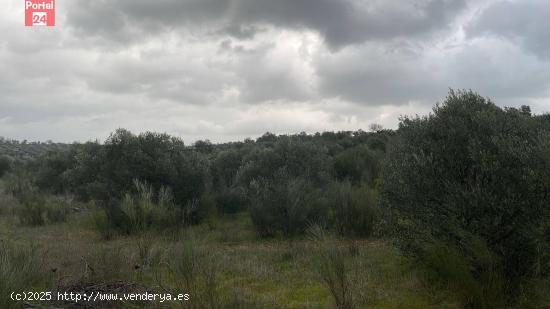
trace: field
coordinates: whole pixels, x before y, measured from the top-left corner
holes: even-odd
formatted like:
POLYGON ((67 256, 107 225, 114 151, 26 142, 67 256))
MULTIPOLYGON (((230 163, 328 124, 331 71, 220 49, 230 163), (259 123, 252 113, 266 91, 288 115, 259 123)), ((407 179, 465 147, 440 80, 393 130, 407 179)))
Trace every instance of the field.
MULTIPOLYGON (((36 277, 33 285, 21 284, 19 288, 32 291, 90 291, 102 285, 111 284, 110 292, 127 287, 126 292, 148 291, 161 293, 167 290, 191 294, 191 301, 182 303, 184 307, 192 306, 196 296, 205 301, 201 304, 210 303, 211 308, 227 307, 244 308, 331 308, 334 304, 330 292, 316 268, 319 246, 326 246, 326 241, 303 238, 289 240, 277 239, 264 240, 257 237, 247 214, 221 217, 209 222, 183 230, 163 234, 151 233, 128 237, 120 237, 108 241, 102 240, 93 226, 93 219, 85 205, 78 205, 78 211, 73 211, 66 222, 36 227, 23 227, 5 208, 0 223, 0 240, 12 243, 18 248, 32 247, 36 272, 29 275, 36 277), (170 269, 177 254, 188 256, 185 249, 191 250, 196 257, 196 266, 181 265, 183 271, 196 273, 193 284, 182 283, 186 276, 170 269), (198 296, 184 288, 195 289, 198 296)), ((357 239, 349 240, 339 239, 334 244, 344 253, 351 292, 358 308, 457 308, 452 295, 425 282, 421 273, 394 249, 389 241, 381 240, 357 239)), ((114 304, 122 308, 147 307, 153 304, 135 303, 114 304)), ((3 204, 18 207, 15 201, 4 195, 2 199, 3 204)), ((39 307, 48 308, 56 303, 28 302, 39 307)), ((164 304, 156 303, 155 306, 180 308, 181 303, 164 304)), ((98 309, 107 306, 104 302, 87 304, 98 309)), ((58 304, 70 307, 71 301, 58 304)))

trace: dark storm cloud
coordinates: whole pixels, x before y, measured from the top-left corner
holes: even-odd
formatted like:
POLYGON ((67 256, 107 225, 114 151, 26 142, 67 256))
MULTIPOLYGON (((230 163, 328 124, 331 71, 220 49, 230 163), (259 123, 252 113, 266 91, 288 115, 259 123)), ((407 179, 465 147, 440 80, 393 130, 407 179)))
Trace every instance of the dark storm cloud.
POLYGON ((262 0, 250 0, 248 1, 238 1, 240 5, 235 14, 235 22, 267 23, 282 27, 308 28, 317 31, 323 35, 328 44, 332 47, 339 47, 375 39, 385 39, 414 36, 446 27, 456 14, 465 7, 465 1, 460 0, 402 1, 371 1, 349 0, 336 1, 330 0, 284 0, 280 1, 262 0))
POLYGON ((295 29, 309 29, 321 33, 329 46, 336 48, 369 40, 373 40, 415 36, 446 28, 456 15, 467 6, 464 0, 426 0, 408 1, 386 0, 364 1, 358 0, 212 0, 162 0, 158 1, 140 0, 111 0, 95 1, 82 0, 69 2, 68 23, 81 34, 107 36, 117 41, 128 41, 144 33, 148 33, 183 27, 198 29, 211 28, 212 33, 223 33, 240 38, 251 38, 264 25, 295 29))
POLYGON ((521 1, 504 1, 496 2, 485 10, 467 29, 470 36, 491 35, 499 36, 509 40, 515 41, 529 51, 543 58, 550 59, 550 1, 544 0, 523 0, 521 1))
POLYGON ((439 75, 437 62, 431 63, 426 61, 422 48, 411 46, 407 44, 368 44, 358 48, 348 50, 317 59, 316 68, 320 81, 320 90, 324 96, 334 96, 349 101, 372 106, 388 104, 401 105, 416 100, 434 100, 444 94, 449 86, 447 77, 439 75))

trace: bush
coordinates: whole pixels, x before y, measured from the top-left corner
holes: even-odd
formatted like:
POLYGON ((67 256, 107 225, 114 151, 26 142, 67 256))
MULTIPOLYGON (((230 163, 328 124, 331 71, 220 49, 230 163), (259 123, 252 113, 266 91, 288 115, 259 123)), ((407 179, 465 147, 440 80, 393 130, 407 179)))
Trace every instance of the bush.
POLYGON ((326 148, 321 145, 306 141, 297 140, 297 137, 282 137, 270 148, 265 148, 257 147, 246 156, 243 160, 243 165, 238 173, 238 182, 246 188, 252 182, 259 179, 271 179, 279 173, 283 172, 292 178, 301 178, 306 179, 315 185, 324 185, 329 181, 332 173, 331 161, 326 148))
POLYGON ((92 215, 95 228, 99 232, 102 239, 107 240, 112 239, 116 234, 116 229, 112 221, 104 209, 99 209, 94 211, 92 215))
POLYGON ((135 180, 133 192, 127 193, 122 200, 109 203, 94 213, 94 222, 97 229, 103 237, 107 239, 113 237, 115 231, 122 234, 138 234, 150 230, 155 230, 160 231, 173 228, 177 228, 200 222, 208 215, 210 210, 214 207, 214 202, 206 195, 185 205, 175 205, 172 192, 169 188, 161 187, 159 191, 154 191, 153 187, 146 183, 135 180))
POLYGON ((65 151, 51 151, 38 158, 38 169, 35 175, 35 182, 38 187, 53 194, 61 194, 69 190, 70 184, 67 175, 67 171, 74 166, 74 159, 75 155, 73 149, 65 151))
POLYGON ((59 197, 46 195, 38 192, 31 191, 24 194, 20 194, 17 198, 19 202, 15 208, 15 213, 22 225, 33 226, 43 225, 47 223, 53 224, 66 221, 70 211, 71 202, 59 197))
POLYGON ((142 232, 151 228, 154 222, 154 208, 158 206, 153 204, 153 192, 150 186, 136 180, 134 183, 136 193, 126 193, 123 199, 119 202, 114 201, 101 209, 94 214, 94 220, 96 227, 104 238, 109 238, 113 236, 113 231, 117 231, 124 234, 132 234, 142 232))
POLYGON ((538 249, 544 241, 539 231, 543 230, 544 221, 550 214, 547 206, 550 202, 548 187, 550 180, 550 131, 544 127, 538 119, 522 111, 510 108, 504 110, 473 92, 451 92, 445 102, 435 107, 432 115, 421 118, 402 118, 397 138, 391 148, 384 175, 383 200, 391 212, 403 249, 418 256, 426 250, 425 243, 435 239, 468 254, 465 258, 474 277, 478 281, 480 265, 464 245, 467 239, 481 239, 487 246, 489 251, 500 264, 506 285, 507 295, 514 299, 524 278, 536 277, 536 266, 542 257, 538 249))
POLYGON ((365 145, 361 145, 348 149, 335 156, 334 161, 334 168, 336 176, 341 180, 348 180, 355 184, 362 182, 371 183, 379 176, 380 170, 380 164, 383 153, 379 151, 372 151, 365 145))
POLYGON ((0 156, 0 178, 4 176, 6 173, 10 171, 12 162, 10 158, 6 156, 0 156))
POLYGON ((42 195, 35 193, 30 193, 20 198, 20 207, 16 211, 17 216, 19 219, 20 223, 24 225, 35 226, 43 225, 45 223, 44 214, 46 210, 45 203, 45 199, 42 195))
POLYGON ((358 187, 352 187, 351 182, 336 182, 326 185, 315 186, 308 180, 301 178, 291 178, 283 169, 270 179, 260 179, 255 182, 251 191, 251 199, 250 212, 254 226, 261 236, 274 236, 279 234, 287 237, 303 234, 309 224, 313 222, 326 225, 335 228, 340 235, 364 237, 372 235, 381 217, 378 202, 378 190, 364 184, 358 187))
POLYGON ((66 221, 70 211, 70 203, 64 199, 51 197, 46 199, 45 206, 45 216, 46 220, 50 223, 57 223, 66 221))
POLYGON ((135 185, 137 193, 135 196, 128 193, 125 195, 121 203, 121 209, 126 219, 127 219, 128 233, 133 233, 146 230, 153 224, 153 207, 157 207, 153 203, 153 193, 151 187, 138 181, 135 181, 135 185))
POLYGON ((173 189, 174 202, 179 205, 185 205, 199 199, 210 188, 211 182, 208 171, 209 167, 206 155, 185 147, 182 140, 168 135, 149 132, 135 135, 126 130, 120 129, 110 135, 103 145, 93 142, 73 146, 70 151, 59 153, 51 153, 41 158, 38 163, 38 170, 36 182, 40 188, 57 193, 68 191, 74 193, 79 199, 84 201, 95 200, 107 206, 114 199, 123 199, 126 193, 135 189, 134 178, 146 182, 156 191, 163 187, 169 187, 173 189))
POLYGON ((469 240, 464 246, 468 248, 467 254, 454 247, 440 242, 428 243, 422 256, 422 264, 427 267, 429 276, 431 281, 440 282, 452 290, 457 294, 464 305, 468 308, 504 308, 506 296, 504 289, 504 279, 498 261, 481 240, 469 240), (472 263, 469 259, 473 259, 477 266, 475 275, 471 270, 472 263))
POLYGON ((346 236, 355 236, 364 237, 372 235, 380 217, 380 212, 378 202, 378 190, 365 184, 358 187, 352 187, 348 181, 341 183, 336 183, 329 192, 332 202, 332 207, 331 207, 334 224, 339 234, 346 236))
POLYGON ((4 187, 6 192, 18 198, 36 190, 34 186, 32 182, 32 178, 28 170, 23 167, 19 166, 12 171, 12 172, 5 176, 4 183, 4 187))
POLYGON ((309 237, 317 243, 317 247, 315 251, 315 255, 312 260, 315 271, 324 285, 330 292, 335 304, 335 307, 339 309, 351 309, 356 307, 353 297, 353 293, 352 289, 353 285, 350 279, 349 270, 352 268, 347 259, 347 254, 345 249, 339 247, 335 240, 325 233, 326 232, 320 227, 316 225, 309 228, 309 237))
POLYGON ((218 210, 222 213, 229 214, 233 214, 237 213, 246 209, 247 202, 245 194, 241 188, 226 188, 221 190, 216 197, 216 203, 218 210))
POLYGON ((224 187, 231 187, 235 182, 238 171, 242 167, 243 155, 241 151, 235 150, 227 150, 221 152, 212 160, 211 169, 214 185, 215 188, 224 187))
POLYGON ((258 233, 262 236, 273 236, 280 234, 287 236, 291 236, 303 233, 311 220, 317 215, 314 209, 316 195, 311 183, 304 179, 298 178, 291 178, 284 170, 277 173, 273 179, 261 179, 253 184, 253 195, 250 210, 252 221, 258 233))

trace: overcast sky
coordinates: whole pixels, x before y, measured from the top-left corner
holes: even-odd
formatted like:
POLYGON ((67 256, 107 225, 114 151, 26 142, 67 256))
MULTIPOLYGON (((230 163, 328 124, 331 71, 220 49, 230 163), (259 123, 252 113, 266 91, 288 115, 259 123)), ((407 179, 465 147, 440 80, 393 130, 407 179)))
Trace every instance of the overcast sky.
POLYGON ((24 27, 24 0, 1 0, 0 20, 0 136, 19 139, 71 142, 104 139, 116 128, 123 127, 137 133, 148 130, 175 134, 190 143, 197 139, 208 139, 217 142, 260 136, 263 132, 286 133, 367 129, 370 123, 379 123, 388 128, 395 128, 400 115, 426 114, 436 102, 443 100, 449 88, 473 89, 503 106, 530 105, 536 113, 550 111, 550 1, 544 0, 210 0, 57 0, 56 27, 24 27))

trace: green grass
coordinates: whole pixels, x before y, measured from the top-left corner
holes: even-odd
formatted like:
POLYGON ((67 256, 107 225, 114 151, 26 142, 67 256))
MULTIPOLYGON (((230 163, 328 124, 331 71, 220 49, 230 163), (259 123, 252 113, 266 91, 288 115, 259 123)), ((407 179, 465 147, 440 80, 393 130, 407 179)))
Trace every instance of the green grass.
MULTIPOLYGON (((307 238, 285 239, 263 239, 258 237, 248 214, 219 216, 200 225, 174 231, 138 233, 128 236, 118 236, 105 241, 95 227, 92 207, 79 206, 80 212, 74 212, 64 221, 38 226, 25 226, 20 223, 13 209, 21 206, 0 192, 0 209, 0 239, 11 244, 9 257, 28 255, 21 265, 25 271, 18 276, 12 269, 8 269, 13 286, 8 283, 4 289, 53 290, 57 287, 61 290, 73 287, 118 282, 135 283, 142 290, 153 292, 173 291, 186 292, 180 289, 193 289, 182 284, 183 275, 173 269, 179 262, 185 271, 188 266, 179 257, 189 257, 185 250, 193 249, 197 256, 192 267, 196 273, 193 299, 207 300, 213 297, 210 307, 227 308, 334 308, 334 301, 328 288, 321 278, 314 262, 323 244, 307 238), (20 283, 29 282, 28 286, 20 283)), ((426 283, 423 273, 386 240, 374 239, 353 240, 337 239, 335 243, 349 267, 347 275, 352 291, 354 308, 459 308, 457 295, 443 288, 426 283)), ((172 303, 164 306, 181 307, 172 303)), ((137 307, 148 307, 136 302, 137 307)), ((11 303, 5 307, 20 305, 11 303)))
MULTIPOLYGON (((173 291, 188 292, 182 282, 182 277, 170 269, 179 260, 174 253, 180 248, 191 247, 199 253, 195 270, 198 275, 195 289, 196 299, 208 299, 209 295, 216 295, 216 300, 209 307, 236 308, 334 308, 334 300, 316 268, 317 250, 324 245, 308 238, 282 239, 276 238, 266 239, 258 238, 248 214, 220 216, 204 224, 175 231, 138 233, 130 236, 117 236, 110 240, 104 240, 94 226, 93 212, 82 206, 82 211, 71 214, 66 221, 33 227, 21 225, 11 209, 19 206, 9 204, 10 210, 0 214, 0 239, 10 244, 7 250, 15 250, 7 257, 26 256, 21 267, 26 270, 18 276, 14 269, 6 269, 11 281, 3 289, 55 290, 57 286, 61 290, 80 285, 120 282, 135 283, 143 290, 153 292, 173 291)), ((426 271, 400 254, 390 241, 379 239, 336 239, 335 244, 344 255, 355 308, 460 308, 460 293, 432 281, 426 271)), ((175 304, 163 304, 168 307, 181 308, 175 304)), ((547 282, 539 287, 548 290, 547 282)), ((140 307, 148 307, 143 304, 134 304, 140 307)))
MULTIPOLYGON (((312 267, 316 243, 305 239, 296 239, 291 241, 276 239, 261 239, 256 236, 249 218, 246 214, 218 218, 214 224, 204 224, 176 232, 162 234, 154 232, 144 235, 117 237, 109 241, 103 240, 93 226, 90 212, 84 212, 73 216, 66 222, 35 227, 21 226, 13 222, 13 218, 5 217, 0 220, 0 238, 19 244, 35 244, 38 250, 45 252, 43 270, 50 282, 66 287, 82 282, 135 282, 151 291, 162 291, 161 287, 176 287, 177 278, 171 277, 166 266, 174 259, 170 252, 192 237, 192 246, 211 257, 216 265, 215 276, 216 289, 225 305, 229 307, 229 302, 236 302, 235 307, 250 308, 332 308, 333 302, 330 293, 312 267), (152 255, 150 263, 143 260, 152 255), (56 268, 56 273, 48 271, 56 268)), ((452 296, 423 283, 413 266, 389 242, 382 240, 338 240, 337 244, 351 253, 345 258, 354 263, 350 272, 356 308, 458 308, 452 296)))

